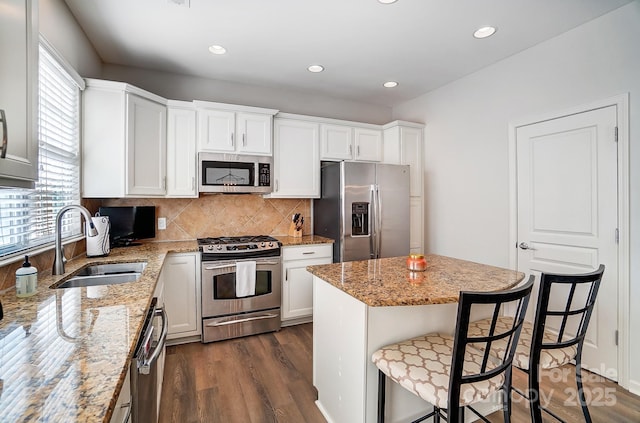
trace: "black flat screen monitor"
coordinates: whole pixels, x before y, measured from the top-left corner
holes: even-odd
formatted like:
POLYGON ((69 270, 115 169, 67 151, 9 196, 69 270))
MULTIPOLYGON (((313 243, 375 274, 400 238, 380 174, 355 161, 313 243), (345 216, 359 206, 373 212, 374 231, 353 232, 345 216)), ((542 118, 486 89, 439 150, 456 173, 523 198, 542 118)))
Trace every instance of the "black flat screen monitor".
POLYGON ((153 238, 155 237, 155 206, 125 206, 121 207, 99 207, 99 216, 108 216, 110 223, 110 243, 112 247, 135 245, 134 240, 153 238))

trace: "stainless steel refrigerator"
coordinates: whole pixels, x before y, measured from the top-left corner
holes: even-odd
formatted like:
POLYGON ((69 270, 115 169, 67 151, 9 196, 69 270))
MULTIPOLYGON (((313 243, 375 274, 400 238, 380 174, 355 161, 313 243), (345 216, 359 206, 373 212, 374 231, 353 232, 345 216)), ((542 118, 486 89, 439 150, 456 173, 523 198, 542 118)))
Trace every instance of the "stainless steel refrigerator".
POLYGON ((322 162, 321 173, 321 198, 313 201, 314 233, 335 240, 333 262, 361 260, 409 255, 409 166, 371 163, 349 162, 342 162, 322 162))

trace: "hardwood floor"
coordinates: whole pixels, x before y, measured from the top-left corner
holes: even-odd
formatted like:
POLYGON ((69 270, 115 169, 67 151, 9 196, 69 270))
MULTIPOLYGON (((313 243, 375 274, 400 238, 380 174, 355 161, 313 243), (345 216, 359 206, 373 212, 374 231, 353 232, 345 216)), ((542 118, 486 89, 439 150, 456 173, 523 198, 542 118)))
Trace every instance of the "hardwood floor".
MULTIPOLYGON (((195 343, 168 347, 159 423, 261 423, 265 422, 324 423, 324 419, 314 404, 318 394, 312 384, 312 323, 284 328, 278 332, 207 344, 195 343)), ((588 375, 585 385, 591 396, 590 410, 594 422, 640 422, 640 397, 631 394, 614 383, 595 375, 588 375)), ((552 410, 570 423, 584 421, 574 395, 573 367, 568 366, 565 372, 555 371, 543 377, 542 388, 552 410)), ((530 422, 528 409, 525 401, 514 395, 512 423, 530 422)), ((516 370, 514 374, 514 385, 522 389, 526 388, 526 374, 516 370)), ((501 411, 488 416, 492 422, 503 422, 501 411)), ((555 422, 553 418, 545 415, 545 422, 555 422)))
POLYGON ((241 422, 254 423, 262 422, 321 423, 326 422, 315 405, 317 394, 312 384, 312 324, 306 324, 285 328, 277 332, 206 344, 196 343, 168 347, 159 422, 164 423, 192 423, 196 422, 227 423, 241 422))

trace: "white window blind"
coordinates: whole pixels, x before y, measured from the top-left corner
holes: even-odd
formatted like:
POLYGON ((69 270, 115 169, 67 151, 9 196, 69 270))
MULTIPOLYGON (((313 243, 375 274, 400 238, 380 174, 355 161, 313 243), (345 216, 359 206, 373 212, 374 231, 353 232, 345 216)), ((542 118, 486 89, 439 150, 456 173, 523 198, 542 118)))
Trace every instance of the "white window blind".
MULTIPOLYGON (((16 254, 37 246, 53 242, 55 231, 55 218, 58 211, 67 204, 80 204, 79 177, 80 156, 79 150, 80 104, 80 88, 74 79, 46 48, 40 45, 38 125, 39 157, 38 170, 38 179, 33 190, 16 189, 0 190, 0 258, 16 254)), ((64 237, 70 237, 81 233, 80 214, 76 211, 69 211, 63 218, 62 232, 64 237)))

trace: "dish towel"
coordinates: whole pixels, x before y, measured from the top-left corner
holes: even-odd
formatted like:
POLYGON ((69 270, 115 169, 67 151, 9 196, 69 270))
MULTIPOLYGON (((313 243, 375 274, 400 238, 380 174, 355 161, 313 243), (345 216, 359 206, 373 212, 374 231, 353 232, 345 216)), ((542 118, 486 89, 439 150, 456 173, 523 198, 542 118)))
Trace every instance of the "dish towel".
POLYGON ((255 294, 256 276, 256 261, 238 261, 236 264, 236 297, 238 298, 256 295, 255 294))

